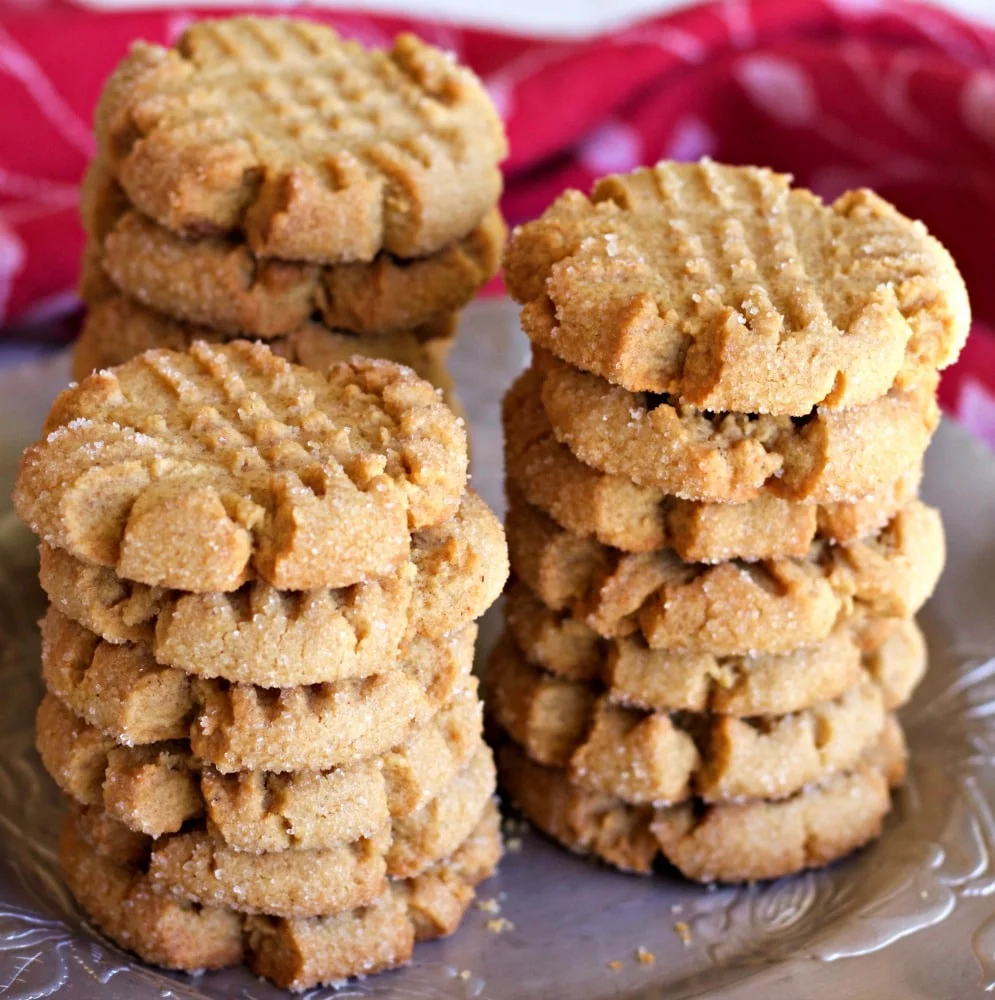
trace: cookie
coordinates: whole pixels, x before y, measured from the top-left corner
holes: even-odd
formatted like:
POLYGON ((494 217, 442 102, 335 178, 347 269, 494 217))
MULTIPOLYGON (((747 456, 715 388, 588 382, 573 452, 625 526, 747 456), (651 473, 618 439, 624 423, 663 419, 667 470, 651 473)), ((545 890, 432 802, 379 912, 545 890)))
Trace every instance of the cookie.
POLYGON ((868 675, 835 699, 789 715, 741 718, 722 714, 651 712, 620 707, 588 686, 548 675, 530 665, 506 638, 492 655, 487 674, 490 712, 505 731, 537 762, 566 768, 569 781, 585 789, 612 795, 633 805, 675 803, 694 797, 706 802, 785 798, 832 773, 850 770, 878 740, 886 718, 883 694, 868 675))
POLYGON ((599 678, 609 654, 606 642, 583 622, 575 618, 566 610, 553 610, 542 603, 526 583, 513 578, 506 589, 503 611, 508 632, 530 661, 557 675, 573 680, 585 682, 599 678))
POLYGON ((39 707, 36 724, 37 747, 44 766, 62 790, 80 804, 92 806, 134 831, 154 837, 177 832, 187 823, 206 815, 224 841, 237 849, 275 851, 298 847, 323 847, 372 835, 386 823, 403 820, 424 809, 450 786, 480 748, 481 712, 475 680, 468 678, 443 708, 404 742, 381 757, 346 763, 335 769, 277 773, 257 770, 225 774, 192 756, 188 742, 178 740, 130 747, 115 741, 78 717, 51 694, 46 694, 39 707))
POLYGON ((257 257, 243 242, 221 237, 182 238, 131 209, 124 212, 100 240, 96 258, 111 282, 121 293, 162 314, 227 334, 267 338, 287 337, 318 318, 328 327, 365 336, 382 335, 446 323, 448 316, 464 307, 497 270, 507 229, 499 210, 492 209, 468 232, 430 256, 401 260, 382 253, 371 261, 326 266, 257 257))
POLYGON ((626 476, 602 473, 580 462, 567 447, 556 440, 540 399, 542 379, 533 368, 518 378, 504 398, 503 419, 507 476, 524 498, 573 534, 592 535, 601 543, 628 551, 640 552, 672 547, 685 562, 718 562, 731 559, 757 560, 779 556, 805 556, 815 538, 841 544, 877 533, 897 511, 917 495, 922 465, 913 466, 873 497, 851 503, 801 504, 768 495, 737 504, 700 502, 680 499, 652 486, 640 486, 626 476))
POLYGON ((586 682, 598 680, 612 703, 645 710, 671 712, 713 712, 733 716, 786 715, 838 697, 869 673, 881 689, 888 711, 906 702, 927 668, 924 637, 914 622, 901 619, 884 619, 880 638, 867 645, 859 629, 838 626, 821 644, 778 655, 718 657, 711 654, 652 650, 634 636, 606 640, 567 614, 546 608, 523 583, 516 582, 507 594, 504 611, 509 633, 527 660, 566 680, 586 682))
POLYGON ((490 805, 475 831, 450 858, 412 880, 391 882, 389 890, 367 907, 323 917, 291 920, 264 916, 249 916, 213 906, 200 907, 158 891, 139 867, 119 865, 88 843, 82 834, 77 814, 71 812, 64 825, 59 847, 59 860, 73 895, 97 925, 118 944, 154 964, 189 971, 219 968, 246 960, 255 974, 268 977, 282 988, 300 990, 407 963, 415 942, 449 934, 457 928, 474 895, 474 887, 492 873, 502 853, 497 810, 490 805))
POLYGON ((138 42, 110 78, 99 101, 95 119, 97 141, 128 198, 143 213, 183 235, 238 232, 260 256, 328 262, 370 260, 382 250, 405 258, 433 253, 466 233, 497 200, 502 187, 498 164, 508 149, 499 116, 478 79, 446 54, 405 33, 386 52, 342 40, 332 29, 302 20, 244 17, 198 22, 186 30, 171 50, 138 42))
POLYGON ((166 740, 189 739, 194 754, 226 773, 248 769, 284 771, 334 767, 347 761, 380 755, 407 738, 412 730, 425 723, 449 698, 472 667, 476 629, 474 625, 437 640, 414 639, 400 665, 373 676, 320 685, 268 688, 193 678, 179 670, 157 664, 148 649, 139 644, 110 645, 51 608, 42 623, 42 670, 46 685, 70 710, 125 745, 141 745, 166 740))
POLYGON ((568 534, 535 508, 524 503, 511 490, 506 526, 512 570, 553 610, 569 609, 576 618, 607 639, 641 632, 650 647, 731 656, 761 653, 783 653, 821 643, 838 623, 868 617, 911 618, 932 592, 944 562, 944 537, 938 512, 916 501, 903 508, 877 536, 844 546, 815 545, 807 559, 777 559, 754 563, 725 562, 714 566, 682 563, 670 550, 633 554, 606 548, 592 538, 568 534))
MULTIPOLYGON (((441 321, 409 331, 374 337, 358 337, 309 322, 283 337, 267 341, 270 349, 290 362, 320 371, 355 356, 386 359, 412 368, 417 375, 451 395, 453 387, 443 362, 455 329, 455 317, 447 316, 441 321)), ((197 340, 221 344, 232 338, 217 331, 173 320, 115 292, 89 308, 80 333, 73 346, 72 377, 80 382, 93 372, 119 365, 148 350, 160 348, 185 351, 197 340)))
POLYGON ((767 496, 814 503, 835 503, 879 495, 919 463, 939 420, 935 375, 927 375, 916 385, 895 390, 867 404, 843 410, 814 410, 801 419, 729 412, 710 412, 672 403, 669 398, 628 391, 548 356, 538 362, 543 373, 542 402, 557 439, 587 466, 687 500, 740 503, 767 496))
POLYGON ((255 974, 266 976, 282 988, 300 990, 323 984, 335 984, 353 975, 365 975, 407 963, 413 941, 427 941, 455 932, 474 897, 474 887, 492 874, 502 854, 498 810, 490 804, 476 829, 452 856, 416 878, 391 882, 391 901, 382 900, 376 909, 305 920, 289 921, 257 916, 246 918, 245 925, 249 966, 255 974), (388 923, 381 906, 393 914, 388 923))
POLYGON ((231 591, 256 576, 281 589, 349 586, 369 576, 387 574, 409 556, 411 530, 438 524, 454 514, 466 484, 466 432, 429 384, 391 362, 356 359, 321 373, 290 364, 259 344, 237 341, 220 347, 195 342, 188 354, 154 350, 62 392, 45 423, 45 438, 25 451, 13 497, 18 514, 43 540, 93 564, 113 567, 124 579, 196 592, 231 591))
POLYGON ((470 760, 449 786, 422 808, 406 817, 395 820, 392 826, 392 838, 387 857, 388 875, 395 878, 409 878, 417 875, 454 852, 478 824, 496 789, 496 775, 492 751, 482 743, 470 760))
POLYGON ((905 746, 899 726, 890 721, 879 744, 852 772, 836 775, 783 801, 706 805, 694 802, 661 808, 631 806, 612 796, 586 791, 568 782, 564 770, 537 764, 512 745, 502 747, 498 757, 500 782, 523 814, 547 834, 576 853, 593 855, 625 871, 650 874, 658 857, 677 868, 687 878, 703 882, 740 882, 775 878, 828 864, 878 837, 890 805, 889 789, 904 779, 905 746))
POLYGON ((391 576, 370 579, 349 588, 282 592, 261 581, 252 581, 233 593, 195 594, 162 590, 120 579, 112 569, 90 565, 43 543, 40 548, 42 586, 59 612, 113 643, 132 642, 149 646, 155 660, 198 676, 274 687, 333 682, 383 671, 384 665, 397 657, 400 641, 420 635, 435 639, 464 628, 481 615, 498 596, 507 574, 507 552, 501 525, 478 494, 468 490, 454 516, 437 527, 413 534, 409 561, 391 576))
POLYGON ((386 890, 386 855, 390 840, 389 825, 373 837, 325 849, 288 851, 260 854, 237 851, 207 831, 183 832, 163 838, 153 845, 148 870, 153 885, 196 904, 283 917, 311 917, 367 905, 386 890))
POLYGON ((576 190, 562 194, 540 218, 516 229, 505 258, 505 281, 512 296, 524 305, 521 324, 533 341, 572 364, 635 392, 661 393, 701 410, 803 416, 816 406, 837 409, 866 404, 894 388, 906 387, 955 361, 971 325, 966 287, 949 253, 926 229, 868 190, 849 191, 828 206, 809 191, 790 187, 792 177, 757 168, 724 166, 707 160, 684 164, 667 162, 597 182, 589 199, 576 190))
MULTIPOLYGON (((414 877, 453 853, 476 827, 495 790, 495 772, 491 750, 479 742, 476 751, 453 780, 422 808, 407 816, 392 818, 388 813, 378 826, 367 822, 367 829, 354 837, 339 838, 326 836, 310 841, 295 838, 274 851, 250 838, 245 840, 228 836, 230 828, 208 823, 207 830, 212 840, 241 853, 257 855, 260 864, 276 864, 270 857, 281 852, 311 856, 317 851, 328 851, 367 839, 383 843, 387 876, 394 878, 414 877), (381 836, 385 828, 389 832, 385 841, 381 836)), ((146 832, 134 828, 128 820, 110 814, 98 806, 83 806, 84 835, 96 846, 96 839, 88 827, 92 825, 105 845, 100 849, 121 864, 145 864, 157 851, 169 845, 169 835, 157 840, 146 832)), ((217 812, 208 804, 209 819, 217 812)), ((355 803, 347 803, 346 808, 355 809, 355 803)), ((186 818, 195 820, 197 813, 186 818)), ((368 774, 367 785, 373 781, 368 774)))
POLYGON ((171 969, 200 970, 219 969, 239 962, 242 957, 241 916, 233 911, 212 907, 200 907, 158 892, 140 868, 124 868, 101 856, 81 836, 71 812, 64 822, 59 843, 59 861, 70 892, 96 925, 121 947, 136 953, 145 961, 171 969))

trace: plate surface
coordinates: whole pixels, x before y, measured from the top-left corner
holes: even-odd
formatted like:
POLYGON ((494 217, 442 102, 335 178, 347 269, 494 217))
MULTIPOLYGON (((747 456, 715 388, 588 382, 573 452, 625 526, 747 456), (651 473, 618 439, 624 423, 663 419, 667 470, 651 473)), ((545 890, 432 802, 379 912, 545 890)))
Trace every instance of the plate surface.
MULTIPOLYGON (((485 928, 490 915, 473 908, 457 935, 419 948, 411 968, 306 997, 456 998, 575 1000, 725 997, 963 998, 995 989, 995 460, 961 430, 944 424, 927 456, 925 498, 944 510, 950 561, 938 591, 921 618, 931 647, 931 672, 904 717, 913 754, 911 772, 881 842, 827 870, 760 886, 707 891, 661 875, 651 879, 621 875, 567 854, 535 834, 524 832, 521 851, 509 852, 498 875, 482 887, 481 898, 501 897, 502 912, 515 928, 496 935, 485 928), (685 946, 674 931, 676 922, 687 923, 691 941, 685 946), (655 954, 653 965, 636 961, 639 946, 655 954)), ((96 934, 79 913, 59 879, 52 852, 62 806, 33 749, 33 713, 40 696, 36 621, 43 607, 31 536, 7 514, 0 522, 0 917, 0 997, 29 1000, 57 995, 66 1000, 271 1000, 285 995, 240 970, 195 977, 165 973, 141 965, 96 934)), ((453 365, 474 433, 474 485, 501 511, 499 396, 527 356, 510 304, 491 300, 468 309, 453 365)), ((20 448, 35 436, 50 399, 66 378, 64 357, 0 372, 0 488, 7 497, 20 448)), ((499 625, 492 611, 483 633, 482 650, 490 644, 499 625)))

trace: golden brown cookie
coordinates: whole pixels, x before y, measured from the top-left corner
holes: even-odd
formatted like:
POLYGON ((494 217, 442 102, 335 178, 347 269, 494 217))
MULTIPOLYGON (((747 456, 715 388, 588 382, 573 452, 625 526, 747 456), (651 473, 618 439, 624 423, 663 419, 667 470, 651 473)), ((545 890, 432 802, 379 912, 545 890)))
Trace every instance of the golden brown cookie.
POLYGON ((552 610, 570 609, 574 616, 603 637, 614 638, 641 631, 651 648, 706 652, 721 656, 787 652, 823 642, 835 626, 855 617, 911 617, 931 594, 944 562, 944 537, 938 513, 917 501, 905 506, 877 536, 843 546, 814 545, 807 559, 777 559, 754 563, 725 562, 714 566, 682 563, 670 550, 633 554, 606 548, 590 537, 571 535, 511 492, 506 526, 512 569, 552 610))
POLYGON ((685 562, 718 562, 730 559, 756 560, 781 556, 805 556, 816 537, 841 544, 877 533, 894 515, 897 510, 916 497, 922 465, 914 465, 872 497, 851 503, 801 504, 769 495, 737 504, 686 501, 654 487, 637 485, 628 476, 605 474, 580 462, 567 447, 556 440, 540 399, 542 379, 534 368, 521 375, 504 397, 503 416, 507 476, 524 498, 573 533, 594 536, 603 544, 638 553, 671 546, 685 562))
POLYGON ((331 682, 383 672, 385 664, 397 657, 401 640, 419 635, 435 639, 463 628, 481 615, 498 596, 507 574, 507 552, 501 525, 478 494, 467 490, 455 515, 438 527, 413 534, 409 562, 391 576, 373 578, 348 588, 285 593, 257 580, 232 593, 194 594, 152 588, 120 579, 111 568, 89 565, 49 545, 41 544, 41 582, 56 609, 112 643, 133 642, 149 646, 157 661, 196 675, 272 687, 331 682))
POLYGON ((718 657, 711 654, 649 649, 640 638, 629 636, 607 641, 568 614, 547 609, 524 584, 516 581, 506 595, 505 614, 508 630, 527 660, 555 675, 574 681, 599 681, 612 703, 653 711, 712 712, 735 716, 786 715, 838 697, 868 674, 880 685, 888 711, 906 702, 925 671, 927 658, 923 636, 913 621, 883 618, 877 636, 868 643, 859 628, 837 627, 821 644, 777 655, 718 657))
POLYGON ((145 961, 170 968, 191 970, 216 969, 237 963, 242 959, 241 916, 235 912, 215 907, 200 907, 158 892, 140 868, 125 868, 100 855, 83 838, 71 811, 63 825, 59 846, 59 861, 70 891, 98 927, 122 947, 135 952, 145 961))
POLYGON ((391 882, 391 901, 383 900, 374 909, 307 920, 289 921, 257 916, 245 918, 250 968, 284 988, 299 990, 322 984, 335 983, 355 974, 365 975, 407 963, 413 941, 426 941, 455 932, 474 896, 474 887, 492 874, 502 854, 498 810, 491 804, 473 833, 450 858, 412 879, 391 882))
POLYGON ((688 878, 704 882, 737 882, 776 878, 826 864, 853 851, 880 835, 884 817, 890 809, 889 787, 902 783, 905 770, 905 746, 898 724, 890 720, 879 745, 851 772, 832 776, 825 782, 782 801, 707 805, 694 802, 659 808, 629 806, 616 797, 586 791, 568 782, 565 771, 535 763, 513 745, 503 746, 498 756, 500 782, 521 812, 544 832, 577 853, 592 854, 621 869, 644 874, 651 872, 658 856, 680 870, 688 878))
MULTIPOLYGON (((307 323, 286 336, 268 341, 269 348, 292 363, 322 371, 336 363, 349 360, 354 355, 371 358, 382 358, 407 366, 448 395, 452 393, 452 381, 445 369, 444 360, 455 331, 455 317, 447 316, 443 321, 408 331, 373 337, 361 337, 333 330, 317 323, 307 323)), ((115 292, 89 308, 79 336, 73 346, 72 377, 80 382, 93 372, 119 365, 149 349, 187 350, 196 339, 220 344, 234 338, 206 327, 192 325, 173 320, 115 292)))
POLYGON ((43 540, 93 564, 115 567, 122 578, 198 592, 230 591, 256 575, 280 589, 349 586, 371 575, 384 575, 408 558, 411 530, 440 523, 455 513, 466 484, 466 434, 462 422, 438 399, 435 390, 409 370, 385 361, 356 360, 320 373, 281 360, 261 344, 238 341, 218 347, 196 342, 188 353, 151 351, 109 372, 100 372, 60 394, 45 424, 45 438, 24 452, 14 496, 17 512, 43 540))
POLYGON ((487 674, 488 706, 497 722, 531 758, 540 763, 566 768, 570 782, 591 791, 610 794, 634 805, 682 802, 693 796, 707 802, 784 798, 832 773, 850 770, 875 745, 885 724, 886 711, 881 691, 868 675, 837 698, 789 715, 742 717, 721 714, 649 712, 619 706, 587 685, 555 677, 532 667, 506 637, 491 658, 487 674))
POLYGON ((224 774, 193 756, 187 742, 178 740, 130 747, 115 741, 75 715, 52 694, 46 694, 39 707, 36 724, 37 747, 45 768, 66 794, 81 804, 94 807, 134 831, 154 837, 179 831, 188 821, 206 816, 227 843, 238 849, 276 851, 296 847, 319 848, 372 835, 388 822, 403 820, 425 808, 451 785, 481 746, 481 710, 475 681, 469 677, 442 709, 404 742, 379 758, 350 762, 333 769, 277 773, 258 770, 224 774))
POLYGON ((476 829, 452 856, 414 879, 391 882, 389 891, 364 908, 304 920, 246 915, 213 906, 197 906, 159 891, 140 867, 119 865, 86 840, 79 815, 71 812, 64 825, 59 850, 60 862, 73 895, 98 926, 117 943, 154 964, 191 971, 219 968, 246 960, 254 973, 270 978, 282 988, 299 990, 406 964, 415 942, 453 933, 473 898, 475 886, 492 873, 502 853, 497 809, 490 805, 476 829))
MULTIPOLYGON (((191 810, 175 828, 156 840, 148 831, 152 823, 135 823, 132 816, 106 812, 102 802, 82 807, 87 839, 96 846, 98 834, 104 854, 111 854, 119 864, 145 864, 158 849, 169 843, 169 834, 178 832, 181 825, 189 832, 190 822, 207 814, 210 839, 238 852, 258 856, 261 864, 276 864, 270 857, 285 850, 288 854, 313 856, 315 851, 327 851, 367 839, 378 841, 385 851, 387 876, 394 878, 414 877, 453 853, 475 828, 494 793, 496 779, 492 753, 486 745, 479 741, 473 754, 448 785, 420 809, 403 817, 391 817, 385 805, 376 824, 376 802, 371 803, 374 815, 362 817, 365 821, 353 836, 338 837, 328 827, 318 836, 310 838, 287 837, 272 850, 270 844, 245 835, 247 827, 232 828, 230 813, 209 800, 206 808, 202 800, 198 812, 191 810), (224 825, 214 825, 214 816, 219 815, 224 825)), ((372 788, 377 776, 349 774, 342 770, 343 781, 353 786, 360 782, 372 788)), ((122 776, 124 769, 114 762, 115 771, 105 782, 105 799, 114 803, 112 783, 122 776)), ((339 809, 354 814, 361 805, 355 792, 339 809)), ((121 748, 124 755, 136 756, 132 750, 121 748)), ((210 788, 206 780, 202 789, 209 794, 210 788)), ((181 812, 178 803, 174 810, 178 819, 181 812)))
POLYGON ((409 35, 400 35, 388 52, 342 40, 332 29, 302 20, 242 17, 194 23, 171 49, 136 43, 107 83, 96 112, 96 135, 114 174, 137 209, 184 235, 240 231, 254 251, 265 256, 332 262, 372 259, 381 250, 407 258, 432 253, 466 233, 497 200, 502 186, 498 164, 507 151, 500 119, 477 77, 446 54, 409 35))
POLYGON ((301 849, 263 854, 236 851, 207 831, 183 832, 160 839, 153 844, 148 871, 153 885, 202 906, 215 906, 288 918, 317 916, 370 904, 387 889, 386 856, 390 841, 389 825, 372 837, 329 848, 312 850, 301 849))
POLYGON ((474 754, 453 781, 432 800, 416 812, 394 821, 391 830, 391 842, 387 857, 388 875, 394 878, 414 877, 457 850, 478 824, 496 789, 496 774, 492 751, 484 744, 480 744, 474 754))
POLYGON ((382 253, 372 261, 325 266, 256 257, 245 243, 221 237, 182 238, 133 210, 125 211, 99 240, 95 259, 118 291, 165 316, 228 334, 265 338, 289 337, 316 319, 327 327, 369 337, 446 324, 448 316, 464 307, 497 270, 507 229, 498 209, 491 210, 465 235, 430 256, 401 260, 382 253))
POLYGON ((843 410, 816 409, 800 419, 731 412, 709 412, 673 403, 669 398, 627 391, 547 355, 537 361, 543 373, 542 403, 557 438, 582 462, 602 472, 627 477, 637 483, 688 500, 740 503, 768 496, 820 504, 859 500, 881 494, 919 463, 939 420, 935 375, 926 375, 916 385, 894 390, 866 404, 843 410))
POLYGON ((755 167, 731 167, 704 160, 694 163, 665 162, 597 182, 589 199, 576 190, 565 193, 538 219, 517 229, 505 257, 505 279, 511 295, 524 305, 521 324, 533 341, 572 364, 635 392, 664 393, 701 410, 803 416, 816 406, 843 408, 868 403, 894 388, 910 385, 955 361, 970 328, 970 309, 964 283, 948 251, 923 227, 868 190, 849 191, 828 206, 806 189, 791 188, 791 177, 755 167))
POLYGON ((347 761, 378 756, 401 742, 445 704, 472 667, 476 629, 475 625, 435 640, 413 639, 402 661, 373 676, 318 685, 272 688, 193 678, 179 670, 157 664, 146 647, 139 644, 110 645, 51 608, 43 621, 42 666, 46 685, 70 710, 125 745, 141 745, 165 740, 189 739, 195 755, 226 773, 248 769, 284 771, 335 767, 347 761))

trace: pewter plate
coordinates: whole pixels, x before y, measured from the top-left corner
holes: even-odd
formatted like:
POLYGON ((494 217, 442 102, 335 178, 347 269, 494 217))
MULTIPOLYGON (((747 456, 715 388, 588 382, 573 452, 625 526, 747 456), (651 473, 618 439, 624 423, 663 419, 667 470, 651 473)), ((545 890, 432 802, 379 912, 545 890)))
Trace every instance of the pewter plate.
MULTIPOLYGON (((912 769, 881 841, 831 869, 763 885, 707 891, 664 876, 646 879, 619 874, 563 852, 536 834, 524 833, 521 851, 508 853, 499 874, 482 887, 482 897, 497 897, 515 929, 496 934, 485 929, 489 914, 472 909, 459 933, 447 940, 419 947, 412 967, 306 997, 389 997, 405 1000, 456 998, 575 1000, 678 998, 922 997, 967 998, 995 987, 995 459, 954 425, 943 425, 928 453, 925 498, 943 510, 949 541, 949 568, 923 617, 932 655, 930 675, 904 715, 913 754, 912 769), (691 938, 686 946, 674 931, 678 920, 687 924, 691 938), (653 965, 636 961, 639 946, 655 954, 653 965)), ((285 995, 241 970, 191 977, 145 967, 102 938, 79 912, 59 880, 52 852, 62 806, 33 749, 32 721, 40 690, 35 622, 42 608, 31 537, 7 515, 0 526, 0 997, 27 1000, 58 995, 69 1000, 268 1000, 285 995)), ((492 300, 468 309, 453 364, 473 430, 476 486, 496 508, 502 509, 498 399, 527 354, 509 303, 492 300)), ((7 496, 19 449, 36 434, 49 401, 66 378, 66 358, 57 356, 0 373, 0 495, 7 496)), ((497 626, 492 613, 481 647, 488 645, 497 626)))

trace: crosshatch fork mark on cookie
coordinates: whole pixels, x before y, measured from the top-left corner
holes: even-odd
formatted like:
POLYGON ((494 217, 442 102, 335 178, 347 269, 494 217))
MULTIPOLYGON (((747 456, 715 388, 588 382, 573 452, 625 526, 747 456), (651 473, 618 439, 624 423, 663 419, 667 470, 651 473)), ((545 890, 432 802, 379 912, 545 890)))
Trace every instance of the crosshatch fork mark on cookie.
POLYGON ((696 164, 665 163, 598 182, 589 198, 576 191, 566 192, 541 218, 516 230, 506 256, 505 271, 509 292, 524 305, 521 323, 533 341, 574 365, 633 391, 661 391, 702 409, 801 416, 817 405, 833 408, 866 404, 895 388, 905 388, 953 362, 966 339, 971 315, 964 283, 947 251, 918 224, 869 191, 853 191, 827 206, 810 192, 790 187, 790 177, 755 168, 727 167, 705 160, 696 164))
POLYGON ((281 589, 351 585, 366 576, 387 573, 409 555, 411 529, 434 525, 454 513, 466 481, 466 434, 461 422, 439 400, 432 386, 390 362, 356 360, 319 373, 291 365, 261 345, 238 342, 220 347, 197 343, 188 354, 153 351, 110 372, 98 373, 60 395, 47 422, 45 439, 27 450, 14 497, 19 514, 48 542, 90 563, 113 566, 125 579, 197 592, 233 590, 256 574, 281 589))
POLYGON ((329 29, 302 20, 243 18, 202 22, 187 30, 173 50, 138 44, 107 85, 97 112, 97 136, 131 201, 144 213, 184 235, 240 231, 259 255, 329 263, 371 259, 381 249, 406 257, 426 255, 465 235, 497 200, 502 182, 497 165, 507 148, 499 117, 477 78, 443 53, 406 34, 399 37, 390 51, 366 50, 329 29))

